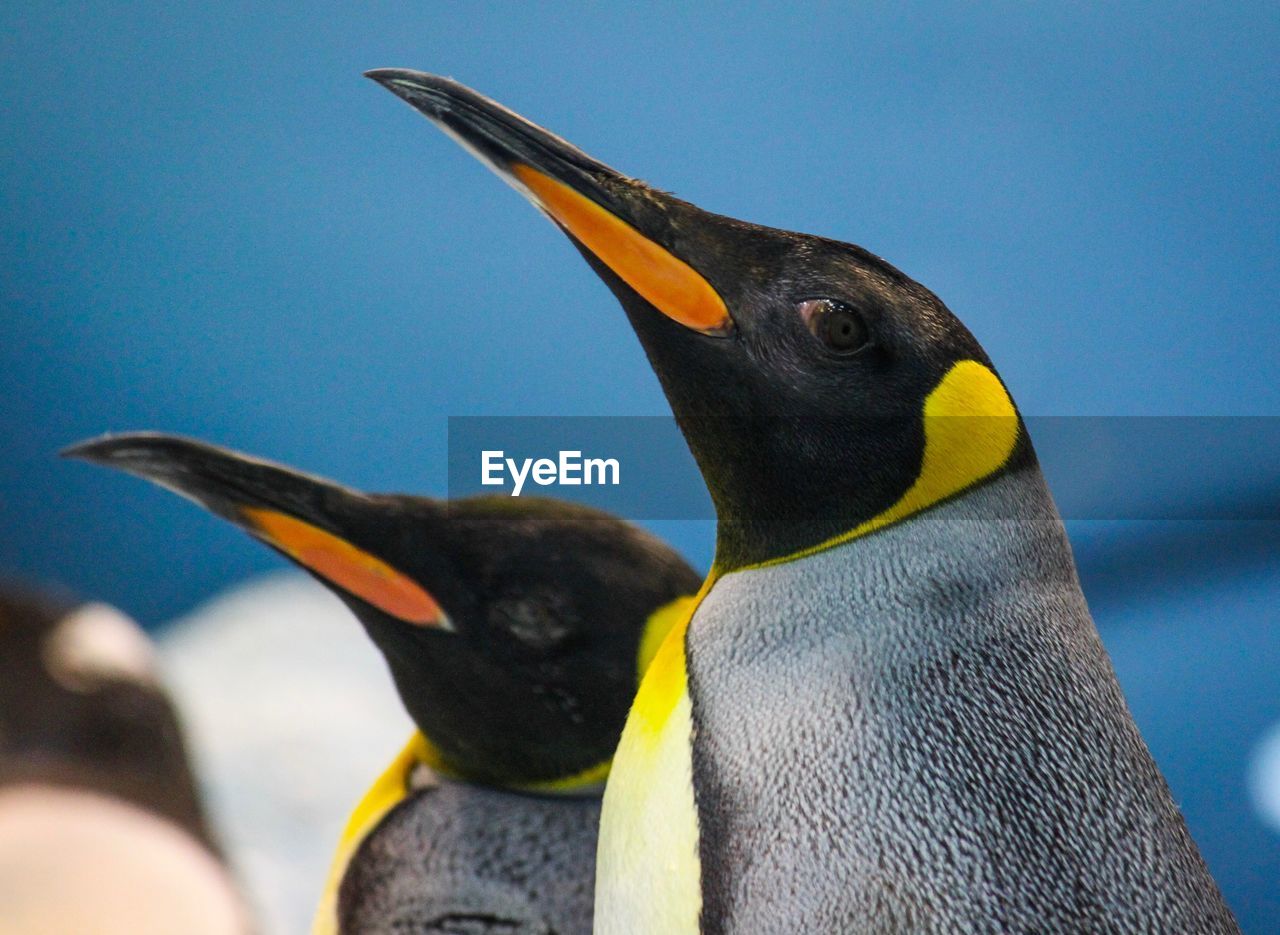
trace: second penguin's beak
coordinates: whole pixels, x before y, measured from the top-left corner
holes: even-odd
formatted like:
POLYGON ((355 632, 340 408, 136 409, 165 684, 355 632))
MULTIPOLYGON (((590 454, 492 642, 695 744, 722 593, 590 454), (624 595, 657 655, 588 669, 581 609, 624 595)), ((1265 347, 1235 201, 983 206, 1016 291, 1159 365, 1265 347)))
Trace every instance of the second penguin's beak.
POLYGON ((424 586, 376 553, 378 543, 352 541, 365 525, 355 521, 371 502, 357 493, 330 482, 270 462, 183 437, 156 433, 134 433, 104 436, 75 445, 61 452, 63 456, 95 463, 143 478, 190 500, 244 530, 320 578, 392 616, 414 626, 449 632, 454 626, 430 592, 424 586))

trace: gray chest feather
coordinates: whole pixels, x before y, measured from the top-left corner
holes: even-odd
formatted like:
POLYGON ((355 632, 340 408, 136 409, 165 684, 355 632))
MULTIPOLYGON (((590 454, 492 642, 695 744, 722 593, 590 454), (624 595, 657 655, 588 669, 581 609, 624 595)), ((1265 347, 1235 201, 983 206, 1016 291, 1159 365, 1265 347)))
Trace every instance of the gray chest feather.
POLYGON ((1066 538, 1037 473, 1007 476, 956 501, 876 535, 785 565, 728 575, 717 583, 696 614, 688 636, 690 687, 695 728, 694 765, 702 860, 703 932, 1233 932, 1237 930, 1132 720, 1079 589, 1066 538), (1010 502, 1026 506, 1022 518, 1008 518, 1010 502))
POLYGON ((595 852, 600 806, 599 798, 527 796, 447 782, 416 792, 392 811, 359 848, 340 887, 339 910, 341 932, 368 935, 589 935, 591 928, 595 852))

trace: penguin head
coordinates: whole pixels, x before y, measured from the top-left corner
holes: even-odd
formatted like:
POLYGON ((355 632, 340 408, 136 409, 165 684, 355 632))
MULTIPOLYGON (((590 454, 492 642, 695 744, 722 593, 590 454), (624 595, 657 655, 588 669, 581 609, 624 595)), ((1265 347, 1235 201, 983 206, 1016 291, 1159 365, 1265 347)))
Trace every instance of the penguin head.
POLYGON ((367 495, 284 467, 190 440, 156 433, 108 436, 75 446, 64 454, 130 472, 179 493, 231 522, 303 567, 347 603, 385 657, 401 698, 427 743, 426 762, 449 775, 491 785, 572 790, 587 773, 597 782, 614 749, 646 658, 701 580, 675 552, 645 532, 597 510, 544 500, 488 496, 445 503, 420 497, 367 495))
POLYGON ((9 584, 0 589, 0 785, 32 784, 89 790, 126 801, 176 822, 212 849, 216 849, 205 820, 176 711, 156 672, 152 645, 139 626, 115 608, 99 603, 83 603, 9 584))
POLYGON ((720 572, 812 551, 843 537, 914 514, 1030 457, 1015 407, 977 340, 933 293, 869 252, 851 244, 754 225, 708 212, 623 175, 500 105, 451 80, 406 70, 382 69, 367 74, 428 117, 527 197, 563 231, 623 304, 709 487, 719 518, 716 567, 720 572))

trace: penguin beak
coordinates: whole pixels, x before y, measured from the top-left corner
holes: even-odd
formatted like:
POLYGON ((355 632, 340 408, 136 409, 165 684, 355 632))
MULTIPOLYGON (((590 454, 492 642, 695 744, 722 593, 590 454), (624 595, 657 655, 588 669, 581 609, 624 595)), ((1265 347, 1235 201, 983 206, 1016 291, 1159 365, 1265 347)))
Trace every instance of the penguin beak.
POLYGON ((238 454, 190 439, 159 433, 128 433, 103 436, 73 445, 60 452, 61 456, 110 467, 155 483, 239 525, 243 523, 242 512, 247 509, 274 507, 296 516, 308 515, 315 512, 310 502, 317 486, 326 483, 271 463, 238 454))
POLYGON ((704 244, 687 238, 679 221, 694 207, 628 178, 497 103, 452 80, 410 70, 378 69, 365 74, 418 110, 532 202, 573 240, 580 249, 666 317, 704 336, 723 337, 732 333, 736 326, 724 299, 700 268, 716 265, 714 256, 705 256, 704 244))
POLYGON ((332 483, 268 462, 185 438, 157 433, 135 433, 107 436, 72 445, 60 455, 106 466, 146 479, 192 501, 236 525, 326 581, 337 586, 394 617, 416 626, 453 630, 449 618, 429 592, 409 576, 343 534, 337 514, 357 498, 354 493, 332 483))

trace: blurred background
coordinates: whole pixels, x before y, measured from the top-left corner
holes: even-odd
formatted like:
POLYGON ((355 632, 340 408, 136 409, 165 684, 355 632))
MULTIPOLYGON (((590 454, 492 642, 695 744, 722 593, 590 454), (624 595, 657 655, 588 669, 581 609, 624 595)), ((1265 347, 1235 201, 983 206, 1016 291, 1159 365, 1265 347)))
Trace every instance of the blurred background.
MULTIPOLYGON (((640 6, 500 4, 41 4, 0 8, 0 576, 35 579, 118 605, 164 637, 165 623, 283 562, 218 520, 149 485, 54 457, 68 443, 109 430, 155 429, 190 434, 370 489, 444 494, 448 415, 662 415, 667 406, 621 312, 563 238, 449 141, 360 73, 377 66, 410 66, 456 77, 549 127, 605 161, 719 213, 861 243, 934 289, 983 341, 1024 412, 1034 416, 1280 416, 1280 284, 1276 157, 1280 144, 1280 8, 1273 4, 1052 5, 1048 4, 655 4, 640 6)), ((1137 719, 1231 905, 1248 932, 1280 932, 1280 526, 1275 521, 1095 521, 1070 524, 1087 593, 1137 719)), ((229 657, 205 648, 176 665, 196 725, 216 719, 220 696, 263 689, 241 665, 209 670, 229 657)), ((1211 451, 1192 494, 1254 516, 1248 498, 1275 493, 1275 475, 1211 451)), ((291 633, 257 646, 287 686, 314 638, 302 619, 291 633)), ((705 569, 713 536, 708 522, 649 523, 705 569)), ((298 731, 361 733, 320 710, 298 731)))

